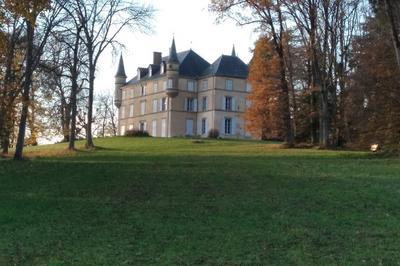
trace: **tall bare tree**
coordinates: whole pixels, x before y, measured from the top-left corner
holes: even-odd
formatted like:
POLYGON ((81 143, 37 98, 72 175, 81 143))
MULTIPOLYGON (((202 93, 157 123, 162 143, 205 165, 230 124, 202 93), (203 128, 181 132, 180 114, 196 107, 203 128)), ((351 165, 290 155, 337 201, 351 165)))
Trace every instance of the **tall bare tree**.
POLYGON ((152 16, 154 11, 152 7, 142 5, 132 1, 116 0, 92 0, 88 1, 82 0, 74 0, 74 9, 81 27, 82 27, 82 40, 86 48, 88 56, 89 84, 87 122, 87 137, 86 144, 87 148, 93 148, 94 146, 92 131, 94 91, 94 87, 96 68, 100 57, 107 48, 117 43, 117 35, 126 28, 142 30, 149 29, 152 16))

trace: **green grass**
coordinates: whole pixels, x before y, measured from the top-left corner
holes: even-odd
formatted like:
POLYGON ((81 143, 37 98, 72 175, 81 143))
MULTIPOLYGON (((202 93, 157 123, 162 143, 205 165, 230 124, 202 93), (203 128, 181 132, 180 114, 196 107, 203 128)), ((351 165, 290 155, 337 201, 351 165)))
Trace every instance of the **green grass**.
POLYGON ((355 265, 400 264, 400 159, 378 159, 361 152, 279 149, 277 145, 245 141, 206 141, 198 144, 189 139, 111 138, 95 140, 100 148, 90 152, 64 153, 65 145, 54 145, 27 149, 32 159, 22 162, 0 159, 0 265, 149 265, 186 265, 201 264, 216 265, 261 264, 284 265, 323 265, 330 264, 355 265))

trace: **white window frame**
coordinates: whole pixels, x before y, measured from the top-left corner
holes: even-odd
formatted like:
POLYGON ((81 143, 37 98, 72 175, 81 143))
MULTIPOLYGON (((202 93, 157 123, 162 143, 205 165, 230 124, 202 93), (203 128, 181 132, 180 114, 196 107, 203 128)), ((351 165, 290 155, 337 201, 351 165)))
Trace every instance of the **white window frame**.
POLYGON ((207 118, 202 118, 201 123, 201 134, 203 135, 207 134, 207 118))
POLYGON ((208 97, 206 96, 205 95, 202 99, 202 111, 207 111, 208 109, 208 97))
POLYGON ((252 88, 251 84, 247 82, 246 85, 246 92, 251 92, 252 88))
POLYGON ((153 85, 153 91, 154 93, 158 92, 158 82, 154 82, 153 85))
POLYGON ((158 108, 158 100, 157 99, 153 99, 153 103, 152 108, 153 113, 156 113, 158 110, 157 106, 158 108))
POLYGON ((206 80, 202 80, 202 84, 201 87, 202 85, 202 90, 207 90, 209 85, 209 83, 208 79, 204 79, 206 80))
POLYGON ((133 117, 134 115, 134 104, 130 104, 129 117, 133 117))
POLYGON ((146 113, 146 101, 141 101, 140 103, 141 105, 140 114, 143 115, 146 113))
POLYGON ((195 98, 186 98, 185 101, 185 111, 190 112, 197 112, 197 99, 195 98))
POLYGON ((195 90, 195 81, 193 80, 188 80, 187 83, 187 91, 194 92, 195 90))
POLYGON ((141 84, 141 96, 145 96, 146 94, 146 86, 143 84, 141 84))
POLYGON ((233 111, 233 97, 231 96, 225 96, 225 101, 224 110, 229 111, 233 111), (229 98, 229 102, 228 100, 229 98))
POLYGON ((125 106, 122 106, 120 110, 120 115, 121 119, 125 119, 125 106))
POLYGON ((125 135, 126 130, 125 129, 125 125, 124 125, 120 127, 120 135, 123 136, 125 135))
POLYGON ((152 136, 155 137, 157 136, 157 120, 154 119, 152 122, 152 136))
POLYGON ((227 135, 232 135, 232 118, 226 117, 224 119, 224 134, 227 135))
POLYGON ((167 109, 168 101, 166 97, 163 97, 161 100, 161 110, 159 110, 163 112, 168 110, 167 109))
POLYGON ((174 87, 174 80, 170 78, 167 80, 167 89, 173 89, 174 87))
POLYGON ((226 79, 225 82, 225 89, 231 91, 233 90, 233 80, 231 79, 226 79))

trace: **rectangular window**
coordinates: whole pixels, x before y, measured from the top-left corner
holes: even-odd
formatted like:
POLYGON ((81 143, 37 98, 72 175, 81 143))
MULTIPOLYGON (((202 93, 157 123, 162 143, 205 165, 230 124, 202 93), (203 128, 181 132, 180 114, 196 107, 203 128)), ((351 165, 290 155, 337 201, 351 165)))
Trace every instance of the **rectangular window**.
POLYGON ((161 137, 166 137, 167 135, 166 119, 164 117, 161 121, 161 137))
POLYGON ((246 83, 246 92, 250 92, 252 88, 251 84, 250 83, 246 83))
POLYGON ((224 132, 226 135, 230 135, 232 132, 232 119, 230 118, 225 118, 225 127, 224 132))
POLYGON ((144 115, 145 113, 146 105, 146 101, 143 101, 139 104, 141 104, 141 115, 144 115))
POLYGON ((202 111, 207 111, 208 109, 208 101, 207 97, 203 97, 202 100, 202 111))
POLYGON ((125 108, 123 105, 120 110, 120 115, 121 119, 124 119, 125 117, 125 108))
POLYGON ((228 111, 232 111, 232 98, 233 97, 227 96, 225 98, 225 110, 228 111))
POLYGON ((122 100, 125 100, 126 98, 126 91, 124 90, 122 90, 122 100))
POLYGON ((189 91, 193 91, 191 92, 195 91, 195 81, 191 80, 188 80, 187 86, 187 90, 189 91))
POLYGON ((143 132, 146 131, 146 122, 145 121, 141 121, 139 124, 139 130, 143 132))
POLYGON ((202 82, 202 90, 207 90, 208 88, 208 79, 204 80, 202 82))
POLYGON ((191 98, 186 98, 185 111, 192 112, 194 111, 195 99, 191 98))
POLYGON ((153 120, 152 123, 152 136, 155 137, 157 136, 157 120, 153 120))
POLYGON ((163 87, 165 91, 167 88, 167 82, 166 79, 163 83, 163 87))
POLYGON ((225 82, 225 89, 228 90, 233 90, 233 81, 229 79, 228 78, 225 82))
POLYGON ((133 124, 130 124, 128 128, 129 130, 133 130, 134 126, 133 124))
POLYGON ((120 131, 120 135, 123 136, 125 135, 125 126, 121 126, 120 131))
POLYGON ((155 94, 158 90, 158 83, 156 82, 154 83, 153 84, 153 91, 155 94))
POLYGON ((161 111, 166 111, 167 109, 167 98, 163 97, 165 98, 162 98, 161 103, 161 111))
POLYGON ((173 81, 173 79, 168 79, 167 89, 168 88, 169 89, 173 89, 174 88, 173 84, 174 86, 173 81))
POLYGON ((129 117, 133 117, 134 115, 134 104, 131 104, 130 107, 129 113, 129 117))
POLYGON ((146 88, 142 83, 141 88, 141 96, 144 96, 146 92, 146 88))
POLYGON ((158 103, 157 99, 154 99, 153 102, 152 110, 153 108, 152 112, 153 110, 153 113, 157 112, 157 103, 158 103))
POLYGON ((205 118, 202 119, 201 130, 201 134, 203 134, 203 135, 207 133, 207 119, 205 118))

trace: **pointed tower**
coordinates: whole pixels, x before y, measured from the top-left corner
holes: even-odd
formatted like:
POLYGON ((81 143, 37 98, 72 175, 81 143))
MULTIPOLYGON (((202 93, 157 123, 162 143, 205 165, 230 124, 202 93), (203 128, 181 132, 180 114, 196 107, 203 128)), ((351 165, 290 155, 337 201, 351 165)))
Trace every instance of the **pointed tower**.
POLYGON ((237 57, 236 56, 235 45, 233 45, 231 56, 237 57))
POLYGON ((173 38, 171 47, 169 52, 169 56, 166 65, 167 87, 167 95, 170 97, 174 97, 178 95, 178 87, 179 67, 180 63, 179 62, 176 50, 175 42, 174 38, 173 38))
POLYGON ((121 107, 122 99, 122 89, 121 89, 126 83, 126 79, 127 77, 125 71, 123 58, 121 53, 118 67, 117 72, 115 76, 115 88, 114 99, 114 103, 117 108, 119 108, 121 107))

